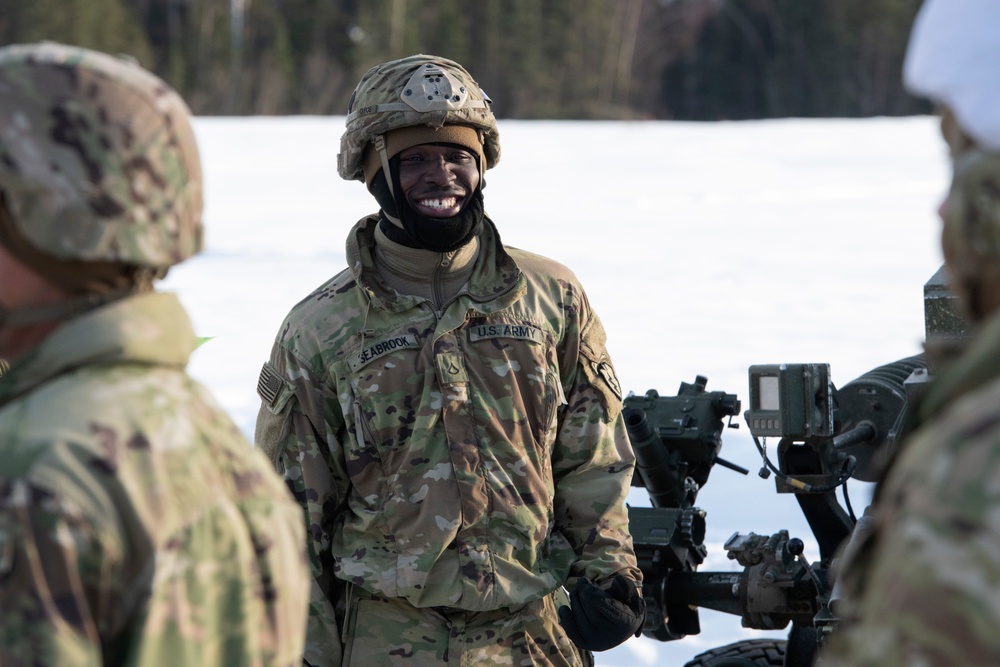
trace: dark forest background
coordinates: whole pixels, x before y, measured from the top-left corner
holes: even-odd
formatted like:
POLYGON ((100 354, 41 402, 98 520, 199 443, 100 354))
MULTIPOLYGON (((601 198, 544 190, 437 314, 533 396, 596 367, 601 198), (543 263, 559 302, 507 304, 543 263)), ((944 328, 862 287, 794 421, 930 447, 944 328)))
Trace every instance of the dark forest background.
POLYGON ((921 0, 0 0, 0 44, 48 39, 132 56, 180 90, 197 115, 344 114, 354 84, 371 65, 418 52, 450 57, 468 68, 493 100, 499 117, 530 119, 671 119, 704 120, 798 117, 854 117, 927 113, 931 107, 902 90, 901 71, 907 37, 921 0))

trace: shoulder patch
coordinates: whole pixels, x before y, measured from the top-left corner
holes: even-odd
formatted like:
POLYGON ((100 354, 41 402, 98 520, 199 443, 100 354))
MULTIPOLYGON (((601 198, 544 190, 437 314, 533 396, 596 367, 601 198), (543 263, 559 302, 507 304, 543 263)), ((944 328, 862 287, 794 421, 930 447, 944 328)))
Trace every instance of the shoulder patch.
POLYGON ((264 362, 258 381, 257 390, 258 395, 266 406, 273 412, 277 414, 295 390, 290 383, 284 380, 270 362, 264 362))
POLYGON ((623 395, 620 384, 613 367, 607 359, 596 363, 595 368, 596 375, 603 381, 619 401, 623 400, 623 395))
POLYGON ((276 401, 283 385, 283 380, 279 377, 270 364, 265 363, 260 374, 257 387, 257 393, 261 399, 272 407, 276 401))
POLYGON ((621 412, 623 405, 623 393, 614 368, 605 348, 606 335, 599 319, 594 315, 583 332, 581 338, 581 364, 588 381, 598 393, 610 421, 615 420, 621 412))
POLYGON ((596 358, 589 356, 584 356, 581 360, 582 369, 589 383, 596 391, 606 412, 609 421, 615 420, 621 412, 623 405, 623 396, 620 384, 612 364, 605 353, 600 357, 596 358))

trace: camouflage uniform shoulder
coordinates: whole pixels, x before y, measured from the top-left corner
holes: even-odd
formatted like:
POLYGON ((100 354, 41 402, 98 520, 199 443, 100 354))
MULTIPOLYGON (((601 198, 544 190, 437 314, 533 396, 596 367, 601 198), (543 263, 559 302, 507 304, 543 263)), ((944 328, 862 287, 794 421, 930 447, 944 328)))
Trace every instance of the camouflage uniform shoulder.
POLYGON ((577 361, 566 369, 580 367, 584 380, 598 393, 604 412, 604 418, 609 421, 617 419, 621 412, 623 395, 617 375, 607 350, 607 336, 600 319, 591 307, 584 288, 573 271, 561 263, 550 258, 516 248, 505 247, 506 251, 517 264, 528 283, 536 290, 545 294, 542 298, 558 305, 558 315, 562 322, 549 322, 554 331, 562 331, 571 340, 571 348, 578 351, 577 361))
POLYGON ((317 311, 325 311, 329 303, 344 299, 357 287, 358 283, 357 279, 349 269, 346 268, 317 287, 292 307, 285 321, 309 321, 317 311))
POLYGON ((505 246, 507 253, 514 259, 521 271, 533 280, 537 280, 541 277, 547 277, 576 286, 580 285, 578 278, 572 270, 557 260, 518 248, 505 246))
MULTIPOLYGON (((5 462, 2 475, 27 479, 34 485, 65 497, 87 515, 102 517, 112 512, 113 501, 102 487, 101 477, 117 475, 119 457, 140 443, 129 437, 155 432, 154 423, 168 430, 166 413, 172 412, 175 423, 190 403, 192 381, 182 371, 196 342, 186 314, 174 295, 153 292, 124 299, 68 321, 10 369, 0 381, 0 454, 5 462)), ((217 411, 211 398, 205 397, 206 407, 217 411)))
MULTIPOLYGON (((118 485, 123 479, 127 487, 137 482, 139 488, 161 473, 145 469, 145 462, 169 463, 175 475, 183 468, 193 476, 205 469, 208 442, 220 454, 224 449, 239 455, 239 461, 230 461, 230 474, 271 472, 270 467, 252 451, 248 442, 206 389, 177 369, 150 369, 142 367, 94 367, 56 378, 0 411, 0 433, 4 434, 0 455, 4 457, 4 476, 22 478, 65 498, 86 514, 101 520, 114 515, 114 492, 108 491, 108 484, 118 485)), ((276 492, 281 490, 280 482, 265 474, 260 482, 276 492)))
MULTIPOLYGON (((0 411, 0 453, 5 459, 3 475, 25 477, 56 492, 80 494, 72 502, 103 517, 110 503, 99 489, 104 481, 127 474, 160 476, 164 472, 131 465, 143 461, 170 462, 176 475, 179 467, 196 472, 208 456, 221 456, 224 449, 238 455, 229 472, 270 470, 265 460, 242 450, 251 446, 207 390, 183 371, 194 344, 194 336, 175 295, 153 293, 124 299, 67 322, 0 379, 0 384, 21 389, 0 411)), ((266 479, 262 482, 278 490, 281 481, 266 479)))
POLYGON ((316 374, 321 375, 325 365, 324 359, 327 354, 336 354, 344 340, 364 326, 365 315, 369 308, 369 302, 350 269, 345 269, 321 285, 296 304, 285 317, 276 337, 275 344, 283 348, 316 374))
MULTIPOLYGON (((300 511, 264 456, 253 448, 207 391, 175 365, 93 364, 62 374, 8 403, 0 412, 0 455, 6 463, 0 477, 0 503, 24 518, 18 525, 47 525, 63 531, 60 540, 47 540, 45 531, 16 529, 25 539, 20 548, 46 559, 46 573, 78 572, 88 589, 115 596, 115 604, 92 609, 103 641, 128 629, 136 653, 189 655, 198 664, 215 664, 209 659, 224 636, 229 649, 282 657, 272 664, 292 664, 301 649, 308 576, 302 551, 305 543, 300 511), (159 629, 185 627, 178 617, 193 613, 216 630, 233 621, 230 629, 180 635, 159 629), (216 568, 196 568, 197 563, 215 560, 221 552, 228 554, 223 587, 216 568), (183 600, 164 591, 173 584, 180 591, 197 591, 197 598, 183 600), (146 619, 161 619, 162 626, 142 626, 146 619), (172 582, 184 579, 198 583, 190 588, 172 582), (158 589, 149 594, 150 574, 158 589), (245 592, 242 598, 231 594, 238 587, 245 592), (73 559, 62 556, 75 550, 73 559)), ((0 593, 21 606, 36 605, 51 589, 64 600, 79 594, 79 588, 63 591, 49 581, 48 589, 22 568, 0 593)), ((42 644, 60 646, 60 625, 38 623, 31 636, 11 649, 20 657, 42 644)), ((225 664, 251 664, 233 659, 225 664)))

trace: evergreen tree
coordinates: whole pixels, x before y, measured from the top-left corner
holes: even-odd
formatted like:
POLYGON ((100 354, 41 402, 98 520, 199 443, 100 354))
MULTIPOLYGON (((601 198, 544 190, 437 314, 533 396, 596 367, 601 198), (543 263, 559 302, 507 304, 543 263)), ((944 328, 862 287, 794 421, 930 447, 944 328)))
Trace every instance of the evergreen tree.
POLYGON ((703 119, 803 116, 854 116, 927 112, 928 105, 907 95, 900 82, 907 37, 921 0, 133 0, 2 0, 0 43, 52 40, 133 56, 177 88, 197 114, 343 114, 356 80, 374 64, 419 52, 445 56, 466 65, 493 99, 499 117, 536 118, 678 118, 703 119))
POLYGON ((0 36, 4 43, 27 43, 48 40, 75 45, 132 57, 145 67, 153 67, 152 50, 144 32, 135 15, 118 0, 3 0, 4 7, 0 21, 0 36))

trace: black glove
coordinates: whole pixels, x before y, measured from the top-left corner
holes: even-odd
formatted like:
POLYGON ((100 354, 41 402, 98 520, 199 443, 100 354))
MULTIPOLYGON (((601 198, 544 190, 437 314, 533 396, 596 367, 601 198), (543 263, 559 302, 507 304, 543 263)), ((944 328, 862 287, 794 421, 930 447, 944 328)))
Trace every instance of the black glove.
POLYGON ((592 651, 603 651, 616 647, 632 636, 639 636, 643 625, 646 605, 634 582, 621 574, 616 574, 599 586, 592 583, 587 578, 580 578, 571 594, 571 607, 562 606, 558 611, 559 619, 567 635, 579 648, 592 651))

